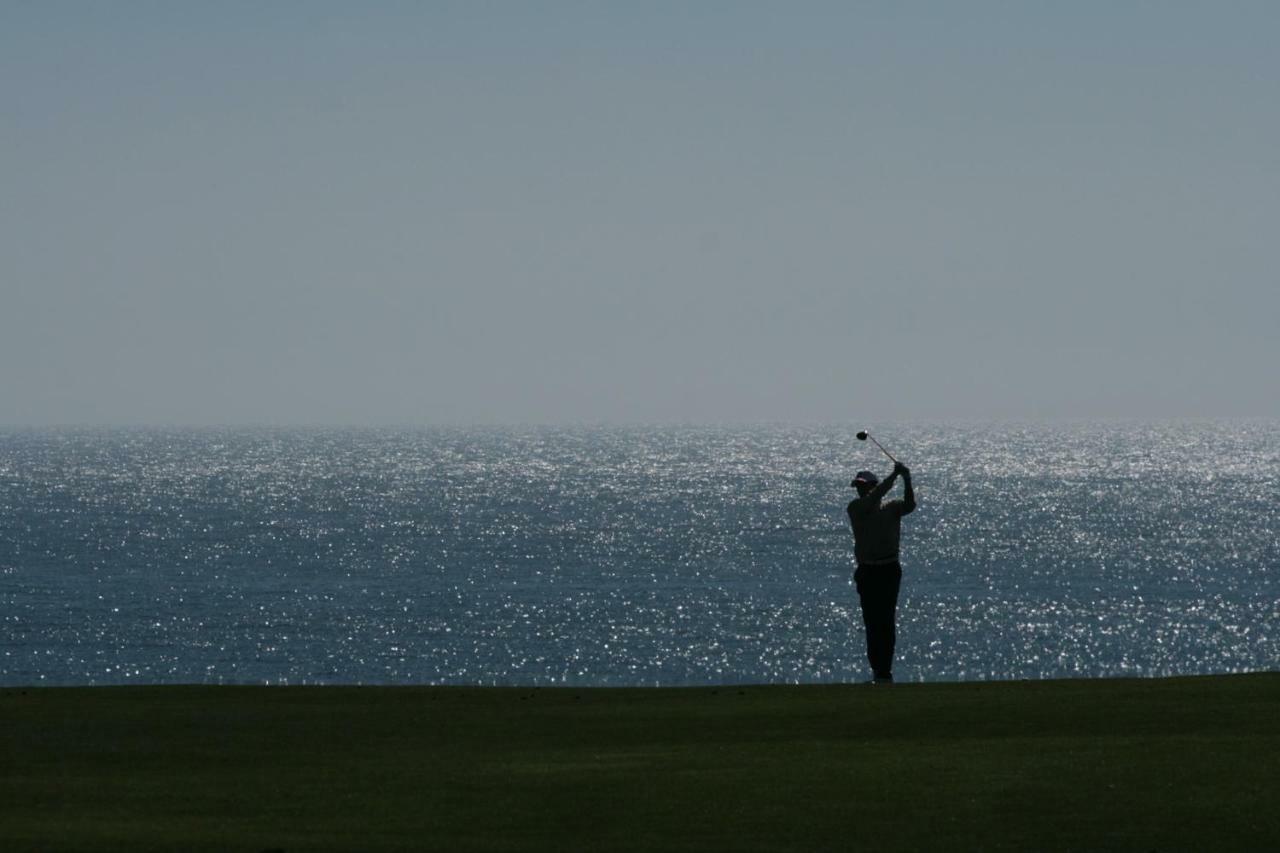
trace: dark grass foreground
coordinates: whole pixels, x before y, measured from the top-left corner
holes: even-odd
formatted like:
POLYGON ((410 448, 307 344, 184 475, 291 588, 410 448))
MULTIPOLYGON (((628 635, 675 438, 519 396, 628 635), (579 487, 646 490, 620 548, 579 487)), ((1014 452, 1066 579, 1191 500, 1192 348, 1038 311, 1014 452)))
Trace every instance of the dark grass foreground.
POLYGON ((256 688, 206 687, 0 690, 0 850, 176 850, 247 851, 475 849, 916 850, 1263 850, 1280 848, 1280 674, 1204 678, 971 684, 663 689, 256 688))

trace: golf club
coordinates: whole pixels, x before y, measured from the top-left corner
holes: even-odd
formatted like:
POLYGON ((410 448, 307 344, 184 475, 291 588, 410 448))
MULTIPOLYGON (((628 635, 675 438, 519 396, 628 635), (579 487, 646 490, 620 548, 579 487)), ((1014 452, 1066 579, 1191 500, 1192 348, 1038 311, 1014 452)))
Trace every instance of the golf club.
POLYGON ((873 437, 865 430, 856 433, 856 437, 860 440, 864 441, 869 440, 873 442, 891 461, 897 464, 898 460, 891 454, 873 437))

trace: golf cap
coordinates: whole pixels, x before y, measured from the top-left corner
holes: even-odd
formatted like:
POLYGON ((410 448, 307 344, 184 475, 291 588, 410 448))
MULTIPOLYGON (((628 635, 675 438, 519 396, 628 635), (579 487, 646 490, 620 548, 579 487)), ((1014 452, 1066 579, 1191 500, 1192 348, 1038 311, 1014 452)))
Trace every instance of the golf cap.
POLYGON ((874 473, 867 471, 859 471, 856 475, 850 486, 855 487, 859 484, 863 484, 873 486, 879 483, 879 479, 874 473))

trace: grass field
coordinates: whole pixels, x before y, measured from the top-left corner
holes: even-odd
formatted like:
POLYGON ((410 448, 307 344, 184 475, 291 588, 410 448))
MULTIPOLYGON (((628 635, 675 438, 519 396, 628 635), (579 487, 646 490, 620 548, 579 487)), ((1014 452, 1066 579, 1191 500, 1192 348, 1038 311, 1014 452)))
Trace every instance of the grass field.
POLYGON ((1 690, 0 695, 0 851, 185 850, 233 851, 524 850, 1280 850, 1280 673, 1203 678, 900 685, 652 689, 156 687, 1 690))

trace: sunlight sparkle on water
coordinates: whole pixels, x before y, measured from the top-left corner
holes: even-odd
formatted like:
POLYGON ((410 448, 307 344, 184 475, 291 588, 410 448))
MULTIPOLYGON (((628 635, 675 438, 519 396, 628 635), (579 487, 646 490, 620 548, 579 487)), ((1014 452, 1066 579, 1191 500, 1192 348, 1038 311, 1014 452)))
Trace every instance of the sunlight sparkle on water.
MULTIPOLYGON (((849 476, 860 467, 888 468, 852 431, 829 428, 483 430, 202 430, 12 431, 0 434, 0 633, 0 684, 195 683, 685 684, 856 680, 866 673, 844 508, 849 476)), ((1275 668, 1280 657, 1275 571, 1280 558, 1280 424, 1251 422, 1214 424, 1026 426, 886 425, 879 429, 915 471, 921 509, 906 521, 898 673, 904 681, 1203 673, 1275 668)))

